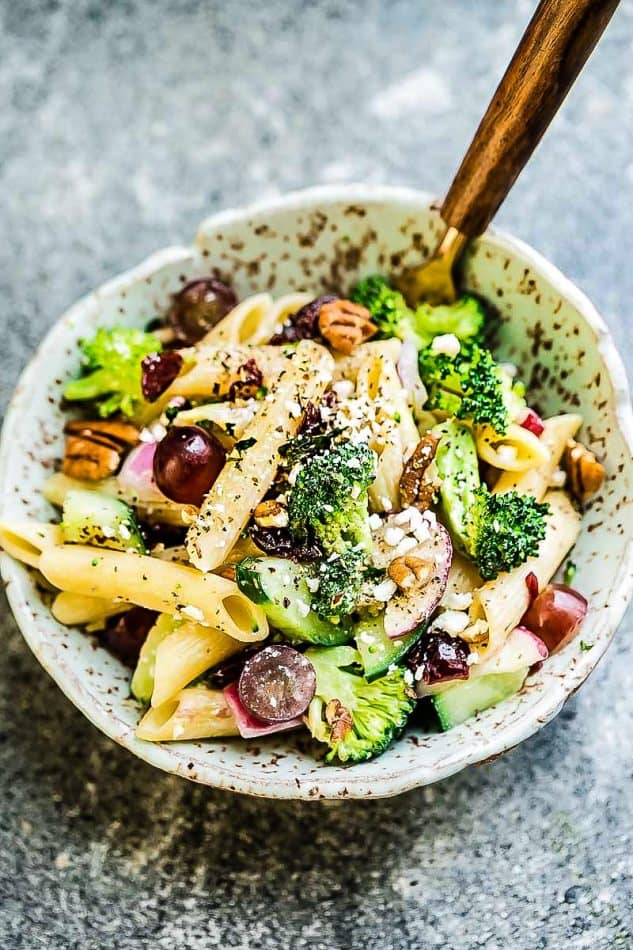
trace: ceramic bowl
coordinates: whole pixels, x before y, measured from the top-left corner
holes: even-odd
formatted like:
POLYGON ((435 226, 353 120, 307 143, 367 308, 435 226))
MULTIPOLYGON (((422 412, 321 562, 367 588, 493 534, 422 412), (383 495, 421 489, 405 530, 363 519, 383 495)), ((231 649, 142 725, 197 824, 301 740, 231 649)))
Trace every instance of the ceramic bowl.
MULTIPOLYGON (((630 518, 632 421, 624 371, 604 323, 588 299, 541 256, 517 240, 493 230, 471 245, 464 261, 465 285, 496 305, 501 313, 500 357, 517 363, 529 387, 530 399, 545 415, 569 408, 581 412, 585 420, 581 436, 606 464, 608 476, 601 494, 589 505, 573 558, 578 567, 575 584, 591 602, 582 637, 594 646, 582 652, 577 639, 530 677, 519 694, 445 734, 425 734, 412 728, 379 759, 351 767, 325 765, 316 759, 308 739, 299 735, 246 743, 239 740, 152 744, 134 738, 139 711, 129 694, 129 671, 79 630, 66 628, 53 621, 28 571, 3 554, 2 569, 10 604, 24 636, 37 658, 69 698, 100 730, 146 761, 162 769, 205 784, 259 796, 302 799, 384 797, 436 781, 515 746, 550 721, 598 663, 614 635, 632 589, 632 543, 626 520, 630 518)), ((170 295, 187 280, 214 271, 231 281, 241 296, 264 289, 276 294, 298 289, 318 293, 327 288, 345 290, 362 274, 389 272, 419 261, 435 244, 442 225, 427 195, 407 190, 361 185, 312 189, 243 210, 223 212, 204 221, 192 246, 166 248, 76 303, 53 327, 21 378, 5 421, 0 458, 0 494, 5 516, 47 518, 53 513, 42 499, 41 486, 62 453, 62 415, 58 407, 62 381, 77 370, 77 340, 100 326, 123 322, 141 327, 166 308, 170 295)))

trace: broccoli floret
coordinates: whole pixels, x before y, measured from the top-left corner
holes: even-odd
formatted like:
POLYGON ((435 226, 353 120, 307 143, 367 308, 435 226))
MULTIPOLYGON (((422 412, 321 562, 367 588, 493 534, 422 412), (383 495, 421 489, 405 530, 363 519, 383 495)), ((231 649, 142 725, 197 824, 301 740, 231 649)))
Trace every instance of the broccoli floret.
POLYGON ((499 434, 504 434, 511 420, 510 404, 514 410, 516 401, 520 398, 513 388, 511 380, 495 362, 490 351, 472 342, 461 343, 460 352, 455 356, 434 350, 433 344, 421 351, 419 358, 420 376, 428 391, 429 397, 425 407, 430 410, 438 410, 461 419, 467 419, 479 424, 488 424, 499 434), (511 405, 510 394, 513 400, 511 405))
POLYGON ((366 554, 363 548, 351 547, 339 555, 335 553, 320 564, 318 575, 319 586, 312 596, 312 609, 322 616, 331 619, 347 617, 354 611, 364 579, 366 554))
POLYGON ((302 542, 312 537, 318 543, 326 555, 343 554, 351 547, 358 547, 367 553, 371 551, 371 531, 368 518, 368 488, 376 477, 376 455, 365 443, 344 442, 333 445, 329 450, 311 457, 299 471, 288 501, 289 527, 295 539, 302 542))
POLYGON ((426 347, 436 335, 452 333, 461 340, 482 338, 485 316, 482 305, 476 298, 466 295, 453 304, 434 307, 424 302, 414 310, 408 307, 402 293, 390 287, 383 277, 373 275, 359 282, 351 293, 351 299, 369 309, 373 320, 384 336, 395 336, 401 339, 413 340, 420 349, 426 347))
POLYGON ((316 692, 308 710, 308 726, 314 738, 329 746, 325 761, 360 762, 383 753, 393 738, 401 733, 415 705, 415 698, 405 679, 405 671, 400 667, 395 667, 386 674, 370 683, 360 674, 360 656, 354 647, 343 647, 309 649, 305 654, 315 668, 317 680, 316 692))
POLYGON ((452 420, 439 425, 435 431, 440 438, 435 458, 440 481, 441 502, 446 523, 457 546, 474 561, 483 579, 492 580, 501 572, 513 569, 538 552, 539 543, 545 537, 545 520, 550 506, 537 502, 532 496, 520 495, 514 491, 501 494, 491 493, 485 485, 481 484, 474 438, 468 427, 452 420))
POLYGON ((499 573, 509 571, 525 562, 528 558, 537 554, 540 542, 544 539, 546 527, 545 520, 549 512, 549 505, 537 502, 533 496, 521 495, 514 491, 501 494, 492 494, 484 484, 475 491, 474 504, 468 513, 470 552, 483 580, 493 580, 499 573))
POLYGON ((162 348, 160 340, 153 334, 126 327, 116 327, 109 329, 100 328, 92 339, 79 341, 83 352, 82 364, 83 376, 68 383, 64 391, 64 398, 70 401, 95 401, 100 417, 107 417, 118 411, 129 417, 133 417, 144 402, 141 387, 141 361, 147 355, 159 352, 162 348))

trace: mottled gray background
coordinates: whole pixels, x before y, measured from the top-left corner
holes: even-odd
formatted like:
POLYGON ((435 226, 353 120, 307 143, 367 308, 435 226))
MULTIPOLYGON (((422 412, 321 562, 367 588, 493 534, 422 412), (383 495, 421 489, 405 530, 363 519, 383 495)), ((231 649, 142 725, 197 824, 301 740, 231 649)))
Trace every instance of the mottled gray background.
MULTIPOLYGON (((67 701, 31 657, 3 603, 0 648, 0 948, 302 948, 388 950, 399 948, 633 948, 633 852, 631 616, 606 661, 552 725, 501 760, 391 801, 326 805, 270 803, 217 793, 153 771, 98 734, 67 701)), ((188 239, 200 218, 213 210, 312 183, 354 179, 415 185, 442 193, 535 4, 526 0, 351 0, 347 2, 127 0, 1 0, 0 69, 0 317, 2 333, 0 396, 3 407, 32 348, 64 308, 91 287, 165 244, 188 239)), ((629 320, 633 290, 630 232, 633 203, 633 4, 625 0, 599 49, 498 220, 540 249, 581 285, 605 314, 625 355, 633 357, 629 320)))

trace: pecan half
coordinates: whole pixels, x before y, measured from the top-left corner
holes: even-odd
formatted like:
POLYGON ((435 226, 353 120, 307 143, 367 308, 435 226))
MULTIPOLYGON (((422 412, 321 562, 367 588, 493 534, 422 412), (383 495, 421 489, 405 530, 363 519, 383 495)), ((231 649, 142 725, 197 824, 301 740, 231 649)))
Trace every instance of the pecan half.
POLYGON ((417 583, 424 585, 431 577, 433 573, 433 564, 425 559, 417 557, 413 555, 405 555, 394 559, 389 565, 387 572, 388 576, 394 581, 401 590, 406 590, 411 588, 417 583))
POLYGON ((371 319, 371 315, 368 309, 345 299, 336 299, 321 307, 318 319, 318 326, 321 334, 335 350, 349 355, 356 346, 374 336, 378 329, 371 319))
POLYGON ((570 490, 580 503, 584 503, 597 493, 603 483, 605 476, 605 470, 592 451, 582 444, 570 438, 567 444, 564 455, 563 463, 568 475, 570 490))
POLYGON ((428 469, 434 459, 439 439, 431 433, 427 433, 421 440, 404 466, 400 482, 400 498, 403 507, 413 506, 425 511, 431 506, 436 489, 435 481, 428 477, 428 469))
POLYGON ((67 423, 64 430, 67 436, 62 470, 64 474, 80 480, 97 481, 115 473, 119 467, 123 453, 138 442, 139 433, 136 427, 126 422, 100 420, 88 421, 78 420, 67 423))
POLYGON ((327 704, 325 708, 325 717, 326 721, 331 728, 331 740, 334 742, 340 742, 346 737, 353 727, 353 722, 351 712, 337 699, 332 699, 327 704))
POLYGON ((253 518, 257 526, 263 528, 285 528, 288 524, 288 513, 286 507, 276 500, 270 499, 261 502, 257 505, 253 513, 253 518))

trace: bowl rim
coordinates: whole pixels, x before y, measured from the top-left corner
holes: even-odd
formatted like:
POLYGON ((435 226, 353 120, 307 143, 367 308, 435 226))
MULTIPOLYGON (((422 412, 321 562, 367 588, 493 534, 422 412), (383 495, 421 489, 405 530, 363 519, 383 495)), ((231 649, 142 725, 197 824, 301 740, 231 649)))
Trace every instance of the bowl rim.
MULTIPOLYGON (((54 662, 33 610, 35 600, 28 587, 26 570, 4 553, 0 558, 0 568, 6 583, 8 600, 20 631, 36 657, 66 695, 97 728, 143 760, 165 771, 214 787, 270 798, 301 799, 386 797, 441 780, 470 765, 493 759, 537 732, 558 713, 566 700, 587 678, 607 650, 633 594, 633 538, 629 536, 617 580, 617 595, 602 614, 601 627, 608 633, 595 648, 579 656, 572 682, 563 677, 550 684, 534 706, 516 722, 491 731, 484 739, 463 747, 434 765, 423 764, 403 770, 380 770, 380 759, 375 761, 377 774, 355 781, 353 768, 342 767, 334 774, 320 776, 313 771, 300 783, 292 776, 268 775, 263 772, 258 780, 213 762, 197 765, 194 775, 186 768, 190 757, 176 745, 150 743, 136 739, 132 728, 112 711, 93 707, 90 693, 67 663, 54 662)), ((188 257, 204 239, 204 235, 225 226, 239 224, 253 216, 302 209, 310 210, 310 206, 344 202, 417 206, 427 211, 434 198, 427 192, 396 186, 368 184, 335 184, 302 189, 213 214, 203 220, 191 245, 167 247, 150 255, 143 262, 108 281, 73 304, 51 326, 21 374, 8 406, 0 440, 0 497, 4 497, 4 484, 8 476, 11 437, 22 413, 24 394, 37 383, 38 365, 61 336, 66 323, 100 295, 119 291, 156 271, 164 264, 188 257)), ((618 429, 633 456, 633 415, 624 365, 603 318, 585 294, 553 264, 522 240, 493 227, 484 234, 485 242, 526 260, 566 300, 575 307, 596 335, 596 346, 606 366, 614 394, 614 408, 618 429)))

